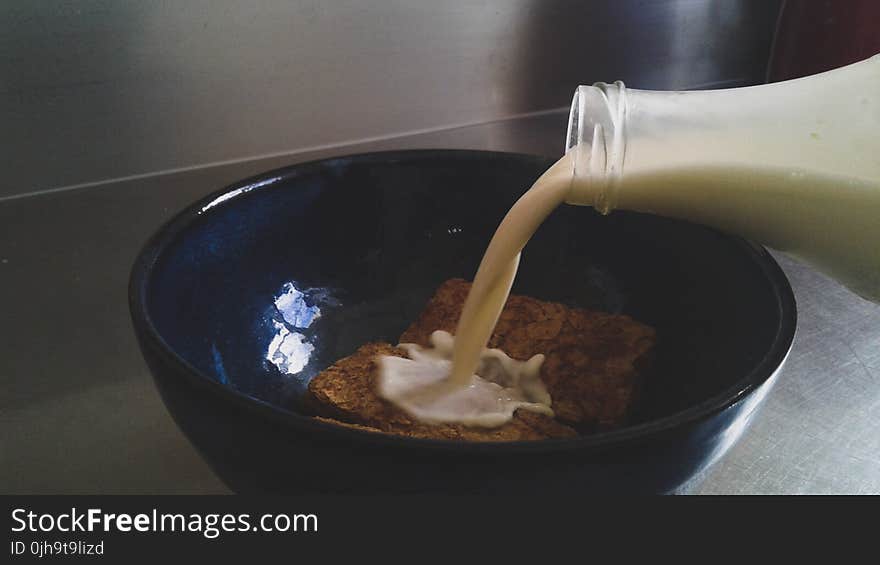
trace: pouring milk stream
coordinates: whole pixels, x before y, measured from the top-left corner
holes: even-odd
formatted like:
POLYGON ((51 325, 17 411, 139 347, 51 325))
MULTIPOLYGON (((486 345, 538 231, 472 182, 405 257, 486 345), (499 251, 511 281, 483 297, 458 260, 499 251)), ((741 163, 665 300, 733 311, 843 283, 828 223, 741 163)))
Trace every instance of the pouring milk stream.
POLYGON ((668 92, 627 89, 621 82, 578 87, 571 106, 566 153, 513 205, 494 235, 480 264, 454 336, 435 331, 432 348, 405 345, 411 359, 382 357, 379 394, 424 421, 489 426, 503 425, 518 407, 552 414, 552 401, 538 378, 542 355, 527 361, 512 360, 501 351, 485 349, 512 286, 524 245, 549 214, 562 203, 592 206, 604 214, 620 209, 653 213, 708 225, 791 254, 830 275, 866 299, 880 303, 880 59, 880 54, 864 61, 816 75, 773 84, 723 90, 668 92))

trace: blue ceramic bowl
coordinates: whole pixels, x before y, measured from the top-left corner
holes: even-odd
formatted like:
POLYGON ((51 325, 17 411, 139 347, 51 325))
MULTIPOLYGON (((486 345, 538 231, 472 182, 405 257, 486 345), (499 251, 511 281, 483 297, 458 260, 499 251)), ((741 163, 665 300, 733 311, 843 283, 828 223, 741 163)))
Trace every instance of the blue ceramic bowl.
POLYGON ((135 263, 130 282, 130 308, 140 345, 168 409, 190 440, 232 489, 243 492, 671 492, 716 460, 737 440, 772 384, 792 344, 796 323, 795 303, 790 286, 773 258, 760 247, 697 225, 643 214, 616 212, 606 217, 584 207, 563 206, 550 217, 526 248, 514 292, 572 305, 628 314, 656 328, 659 345, 643 403, 629 427, 575 439, 491 444, 409 439, 345 429, 313 420, 300 407, 309 378, 369 340, 395 341, 441 282, 451 277, 472 278, 489 238, 509 206, 551 163, 548 159, 517 154, 439 150, 374 153, 300 164, 244 180, 207 197, 178 214, 149 241, 135 263))

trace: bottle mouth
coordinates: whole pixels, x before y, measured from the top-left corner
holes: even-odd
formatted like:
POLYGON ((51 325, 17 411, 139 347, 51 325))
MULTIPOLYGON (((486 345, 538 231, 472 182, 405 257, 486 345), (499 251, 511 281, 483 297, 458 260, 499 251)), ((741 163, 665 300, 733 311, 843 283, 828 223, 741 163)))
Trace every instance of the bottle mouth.
POLYGON ((607 215, 615 206, 617 185, 622 172, 625 150, 624 128, 627 111, 626 88, 622 82, 618 81, 612 84, 598 83, 591 86, 579 86, 573 95, 566 138, 566 154, 573 152, 573 175, 572 186, 567 203, 592 206, 599 212, 607 215))

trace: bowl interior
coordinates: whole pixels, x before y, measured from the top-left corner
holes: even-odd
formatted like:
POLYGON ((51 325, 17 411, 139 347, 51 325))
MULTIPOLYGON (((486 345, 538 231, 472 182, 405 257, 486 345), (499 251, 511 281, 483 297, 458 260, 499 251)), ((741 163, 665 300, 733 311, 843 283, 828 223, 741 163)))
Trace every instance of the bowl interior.
MULTIPOLYGON (((414 151, 339 158, 291 167, 240 183, 197 204, 179 216, 151 243, 156 257, 145 286, 146 312, 165 344, 203 375, 241 394, 296 413, 309 378, 367 341, 382 340, 394 343, 441 282, 453 276, 471 279, 492 233, 510 206, 552 162, 543 158, 501 153, 450 151, 414 151)), ((754 371, 777 348, 783 318, 782 293, 790 292, 769 255, 739 239, 681 221, 621 211, 604 217, 585 207, 563 206, 541 227, 524 252, 514 292, 588 308, 626 313, 658 330, 657 355, 635 423, 670 415, 766 375, 754 371)))

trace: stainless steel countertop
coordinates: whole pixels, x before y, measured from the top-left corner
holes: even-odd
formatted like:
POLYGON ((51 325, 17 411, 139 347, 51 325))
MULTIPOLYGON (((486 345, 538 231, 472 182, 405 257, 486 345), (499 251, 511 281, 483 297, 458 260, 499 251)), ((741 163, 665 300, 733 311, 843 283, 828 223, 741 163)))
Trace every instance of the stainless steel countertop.
MULTIPOLYGON (((126 304, 126 282, 134 256, 148 236, 165 220, 188 203, 239 178, 282 165, 328 155, 397 148, 475 148, 560 155, 566 116, 557 113, 325 150, 103 184, 97 186, 0 201, 0 453, 0 493, 217 493, 228 492, 181 434, 163 406, 135 342, 126 304)), ((799 331, 786 367, 749 430, 725 458, 682 490, 688 493, 880 493, 880 307, 860 299, 827 278, 780 254, 776 254, 794 287, 798 301, 799 331)))

